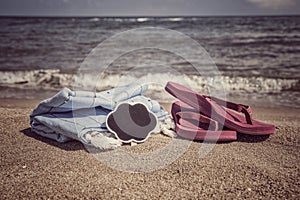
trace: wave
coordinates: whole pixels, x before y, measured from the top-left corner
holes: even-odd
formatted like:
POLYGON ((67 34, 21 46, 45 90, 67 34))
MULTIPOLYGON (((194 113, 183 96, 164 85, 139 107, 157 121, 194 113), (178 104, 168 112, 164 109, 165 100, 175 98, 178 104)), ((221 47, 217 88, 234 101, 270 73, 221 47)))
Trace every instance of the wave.
MULTIPOLYGON (((300 39, 286 40, 283 38, 275 40, 271 38, 270 40, 270 38, 258 40, 259 39, 245 38, 238 38, 231 41, 226 41, 228 46, 258 46, 258 47, 266 45, 279 45, 283 47, 283 46, 294 47, 298 47, 300 44, 300 39)), ((226 45, 225 42, 224 45, 226 45)))
MULTIPOLYGON (((186 18, 178 17, 172 17, 170 18, 163 18, 159 20, 162 21, 166 21, 175 22, 182 21, 186 18)), ((185 19, 188 20, 190 19, 185 19)))
POLYGON ((258 105, 268 107, 284 106, 296 108, 300 108, 300 81, 296 79, 270 78, 260 77, 249 77, 215 76, 205 77, 196 75, 161 73, 156 73, 141 75, 114 73, 100 74, 96 81, 95 74, 88 74, 64 73, 59 70, 54 69, 52 70, 49 69, 45 70, 9 71, 0 71, 0 98, 43 99, 53 95, 63 87, 68 87, 75 90, 99 91, 127 84, 138 79, 143 79, 150 84, 149 89, 145 95, 162 102, 170 102, 174 100, 171 96, 164 91, 164 87, 168 80, 180 83, 202 93, 210 95, 219 96, 218 92, 224 92, 220 95, 226 95, 229 100, 252 105, 258 105))
POLYGON ((194 21, 199 19, 198 18, 190 19, 191 18, 177 17, 107 17, 103 18, 91 18, 87 20, 90 21, 104 21, 121 22, 139 22, 137 23, 144 22, 152 21, 163 22, 177 22, 185 20, 187 21, 194 20, 194 21))
MULTIPOLYGON (((37 70, 9 71, 0 71, 0 85, 4 86, 5 85, 20 87, 44 87, 48 88, 69 87, 73 86, 76 81, 80 80, 80 85, 83 87, 88 87, 95 86, 100 89, 105 88, 114 87, 118 84, 123 84, 124 80, 129 82, 137 79, 138 78, 149 80, 163 80, 167 81, 169 80, 181 82, 184 80, 187 83, 193 88, 199 88, 199 86, 212 87, 217 87, 215 86, 209 86, 208 83, 212 82, 215 77, 216 76, 206 77, 194 75, 163 73, 157 73, 142 75, 138 75, 130 74, 130 75, 118 73, 102 74, 99 78, 100 85, 95 85, 94 74, 86 73, 87 74, 65 73, 62 72, 58 69, 41 69, 37 70)), ((300 91, 299 83, 300 85, 299 79, 270 78, 253 76, 249 77, 242 77, 222 76, 221 81, 224 87, 229 91, 243 91, 253 93, 257 92, 262 93, 278 93, 282 91, 300 91)))
POLYGON ((71 74, 66 74, 62 73, 61 74, 59 69, 48 69, 42 70, 44 69, 40 69, 38 70, 33 70, 11 71, 0 71, 0 84, 2 85, 17 86, 21 86, 32 87, 41 86, 51 88, 60 87, 64 85, 68 86, 72 81, 75 75, 71 74))
POLYGON ((137 18, 136 21, 138 22, 142 22, 149 21, 151 19, 147 18, 137 18))
POLYGON ((96 17, 97 18, 92 18, 87 21, 96 22, 100 20, 100 19, 96 17))

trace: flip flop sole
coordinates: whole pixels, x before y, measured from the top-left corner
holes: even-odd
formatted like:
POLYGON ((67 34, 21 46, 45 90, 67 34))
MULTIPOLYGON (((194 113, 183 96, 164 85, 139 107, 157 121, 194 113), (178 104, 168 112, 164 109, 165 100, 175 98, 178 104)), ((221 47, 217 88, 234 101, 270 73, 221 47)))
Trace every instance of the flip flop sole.
POLYGON ((178 135, 184 138, 194 140, 217 141, 233 141, 237 139, 237 135, 236 131, 230 130, 218 130, 218 122, 200 114, 195 112, 193 108, 186 104, 178 101, 172 104, 172 111, 171 111, 175 124, 175 130, 178 135))

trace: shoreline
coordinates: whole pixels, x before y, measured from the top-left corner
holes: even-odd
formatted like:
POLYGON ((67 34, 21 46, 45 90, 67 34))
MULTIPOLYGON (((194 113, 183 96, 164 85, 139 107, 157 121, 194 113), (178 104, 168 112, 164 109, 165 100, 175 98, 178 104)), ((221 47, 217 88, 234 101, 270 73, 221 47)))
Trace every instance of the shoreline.
MULTIPOLYGON (((51 95, 46 98, 27 99, 15 98, 0 98, 0 107, 7 108, 24 108, 31 107, 32 109, 36 106, 42 101, 46 99, 51 97, 51 95)), ((258 110, 256 109, 274 110, 274 109, 282 111, 287 110, 291 111, 292 112, 296 110, 298 110, 300 113, 300 108, 296 107, 281 105, 272 105, 272 103, 271 103, 267 106, 266 107, 267 103, 265 102, 264 104, 258 105, 252 102, 246 103, 245 104, 245 99, 244 102, 240 101, 233 101, 237 103, 242 103, 249 106, 253 109, 258 110)), ((165 105, 166 106, 172 103, 173 102, 165 101, 159 101, 161 105, 165 105)), ((56 94, 56 92, 53 92, 53 94, 56 94)), ((227 101, 231 101, 229 100, 227 99, 227 101)), ((168 111, 170 110, 168 109, 167 109, 168 111)))

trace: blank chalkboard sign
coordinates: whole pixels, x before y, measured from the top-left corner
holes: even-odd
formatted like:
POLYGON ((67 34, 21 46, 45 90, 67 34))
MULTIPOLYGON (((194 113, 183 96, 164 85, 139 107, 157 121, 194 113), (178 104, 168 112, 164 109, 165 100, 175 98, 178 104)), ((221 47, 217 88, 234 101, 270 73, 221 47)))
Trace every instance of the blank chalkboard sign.
POLYGON ((125 143, 135 142, 140 143, 145 141, 149 136, 151 132, 155 129, 158 124, 157 117, 142 103, 131 103, 125 102, 127 103, 122 103, 117 106, 114 111, 108 114, 106 121, 107 128, 120 140, 125 143))

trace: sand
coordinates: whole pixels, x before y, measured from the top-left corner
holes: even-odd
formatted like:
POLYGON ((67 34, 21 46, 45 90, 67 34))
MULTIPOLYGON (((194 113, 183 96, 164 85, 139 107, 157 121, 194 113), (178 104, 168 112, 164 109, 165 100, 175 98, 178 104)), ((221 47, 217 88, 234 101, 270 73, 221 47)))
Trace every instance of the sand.
MULTIPOLYGON (((261 108, 254 108, 254 117, 276 125, 276 133, 270 137, 248 136, 240 134, 237 141, 228 143, 217 143, 211 152, 205 158, 199 158, 199 147, 204 144, 200 142, 192 142, 188 150, 171 164, 161 169, 146 173, 130 173, 116 170, 97 160, 81 143, 74 141, 62 144, 41 137, 30 131, 29 126, 29 113, 39 101, 25 100, 3 99, 0 104, 1 164, 1 188, 0 192, 1 199, 34 199, 38 198, 47 199, 142 199, 238 199, 296 199, 300 199, 299 154, 300 110, 284 108, 279 109, 261 108)), ((161 135, 157 135, 151 138, 144 143, 133 147, 129 146, 121 147, 126 150, 141 151, 147 151, 159 148, 163 144, 167 144, 171 139, 161 135)))

